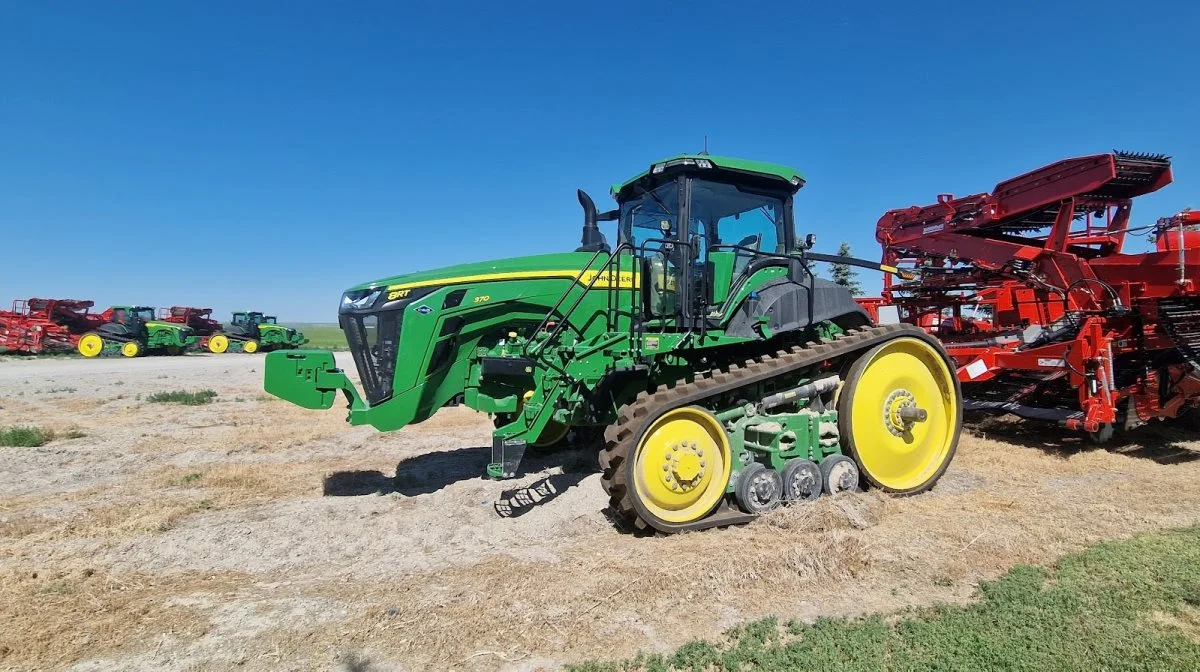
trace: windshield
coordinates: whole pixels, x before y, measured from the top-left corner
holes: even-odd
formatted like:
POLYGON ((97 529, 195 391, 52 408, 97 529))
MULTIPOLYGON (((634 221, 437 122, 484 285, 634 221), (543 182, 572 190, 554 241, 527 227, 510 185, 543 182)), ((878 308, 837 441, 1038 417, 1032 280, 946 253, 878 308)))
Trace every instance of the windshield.
POLYGON ((691 192, 692 196, 690 212, 691 231, 702 235, 703 242, 709 246, 731 245, 760 252, 780 254, 786 253, 785 244, 784 197, 747 191, 733 185, 694 179, 691 192))
POLYGON ((155 312, 154 308, 141 307, 133 309, 134 315, 144 321, 155 320, 155 312))
POLYGON ((241 324, 247 322, 245 313, 234 313, 232 317, 232 324, 241 324))
POLYGON ((270 316, 263 318, 263 321, 268 324, 277 324, 277 322, 276 317, 270 316))
POLYGON ((645 241, 655 239, 673 239, 678 233, 678 215, 679 211, 678 184, 672 181, 621 204, 621 224, 623 237, 636 247, 645 241))

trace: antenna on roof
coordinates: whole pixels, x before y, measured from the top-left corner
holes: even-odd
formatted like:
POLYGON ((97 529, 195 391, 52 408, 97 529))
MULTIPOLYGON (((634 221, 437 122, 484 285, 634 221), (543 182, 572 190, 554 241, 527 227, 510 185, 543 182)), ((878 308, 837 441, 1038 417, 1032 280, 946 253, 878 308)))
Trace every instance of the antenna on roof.
POLYGON ((706 134, 704 136, 703 149, 700 153, 700 155, 709 155, 708 146, 708 138, 706 134))

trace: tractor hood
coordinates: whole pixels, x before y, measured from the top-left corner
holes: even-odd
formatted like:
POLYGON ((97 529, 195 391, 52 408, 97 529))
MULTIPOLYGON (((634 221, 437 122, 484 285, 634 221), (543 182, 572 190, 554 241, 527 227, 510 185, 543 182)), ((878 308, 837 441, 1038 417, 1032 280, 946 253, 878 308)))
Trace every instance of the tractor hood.
POLYGON ((593 255, 589 253, 570 252, 528 256, 458 265, 437 269, 395 276, 362 284, 349 289, 348 294, 383 288, 391 291, 504 280, 575 279, 593 255))
POLYGON ((165 329, 169 329, 182 330, 186 329, 190 331, 192 329, 181 324, 155 320, 145 321, 146 328, 165 329))

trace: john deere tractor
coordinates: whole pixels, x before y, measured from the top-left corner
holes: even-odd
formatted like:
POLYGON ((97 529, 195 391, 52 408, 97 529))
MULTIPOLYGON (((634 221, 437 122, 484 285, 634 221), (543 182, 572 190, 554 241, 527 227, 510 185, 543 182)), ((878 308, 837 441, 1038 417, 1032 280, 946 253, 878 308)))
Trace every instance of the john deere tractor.
POLYGON ((197 341, 193 328, 182 325, 155 320, 155 308, 143 306, 112 306, 100 315, 101 324, 81 337, 77 344, 77 351, 87 358, 96 357, 107 351, 116 350, 126 357, 134 357, 144 354, 163 354, 178 355, 197 341))
POLYGON ((814 276, 813 262, 839 262, 899 274, 895 268, 811 252, 815 239, 796 240, 792 201, 805 179, 787 166, 701 154, 670 157, 611 189, 617 208, 600 214, 586 193, 577 192, 583 211, 582 245, 573 252, 538 255, 407 274, 354 286, 342 295, 339 318, 361 379, 361 394, 328 351, 298 350, 267 355, 265 390, 306 408, 328 409, 339 392, 348 400, 348 422, 388 431, 424 421, 444 406, 460 403, 493 416, 495 423, 489 476, 514 477, 527 446, 594 444, 613 512, 637 527, 673 532, 746 522, 784 502, 801 502, 865 486, 906 495, 933 487, 952 459, 960 433, 962 404, 955 372, 939 343, 918 328, 902 324, 875 326, 845 289, 814 276), (616 241, 610 245, 597 222, 616 222, 616 241))
POLYGON ((214 353, 223 353, 231 347, 249 353, 282 349, 295 349, 309 341, 296 329, 277 324, 276 317, 253 311, 233 312, 231 321, 225 324, 221 332, 210 336, 207 340, 207 349, 214 353))

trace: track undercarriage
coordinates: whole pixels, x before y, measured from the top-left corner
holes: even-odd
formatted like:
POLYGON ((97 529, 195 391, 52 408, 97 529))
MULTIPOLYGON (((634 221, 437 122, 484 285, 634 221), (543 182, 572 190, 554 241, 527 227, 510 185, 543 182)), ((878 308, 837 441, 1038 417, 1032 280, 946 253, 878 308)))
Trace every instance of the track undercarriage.
POLYGON ((906 324, 858 329, 818 342, 774 352, 641 395, 620 410, 616 424, 608 428, 599 458, 612 509, 639 528, 651 527, 661 532, 678 532, 745 522, 781 504, 811 501, 820 495, 856 490, 865 482, 890 492, 910 494, 931 488, 952 459, 961 417, 957 385, 940 350, 929 336, 906 324))

